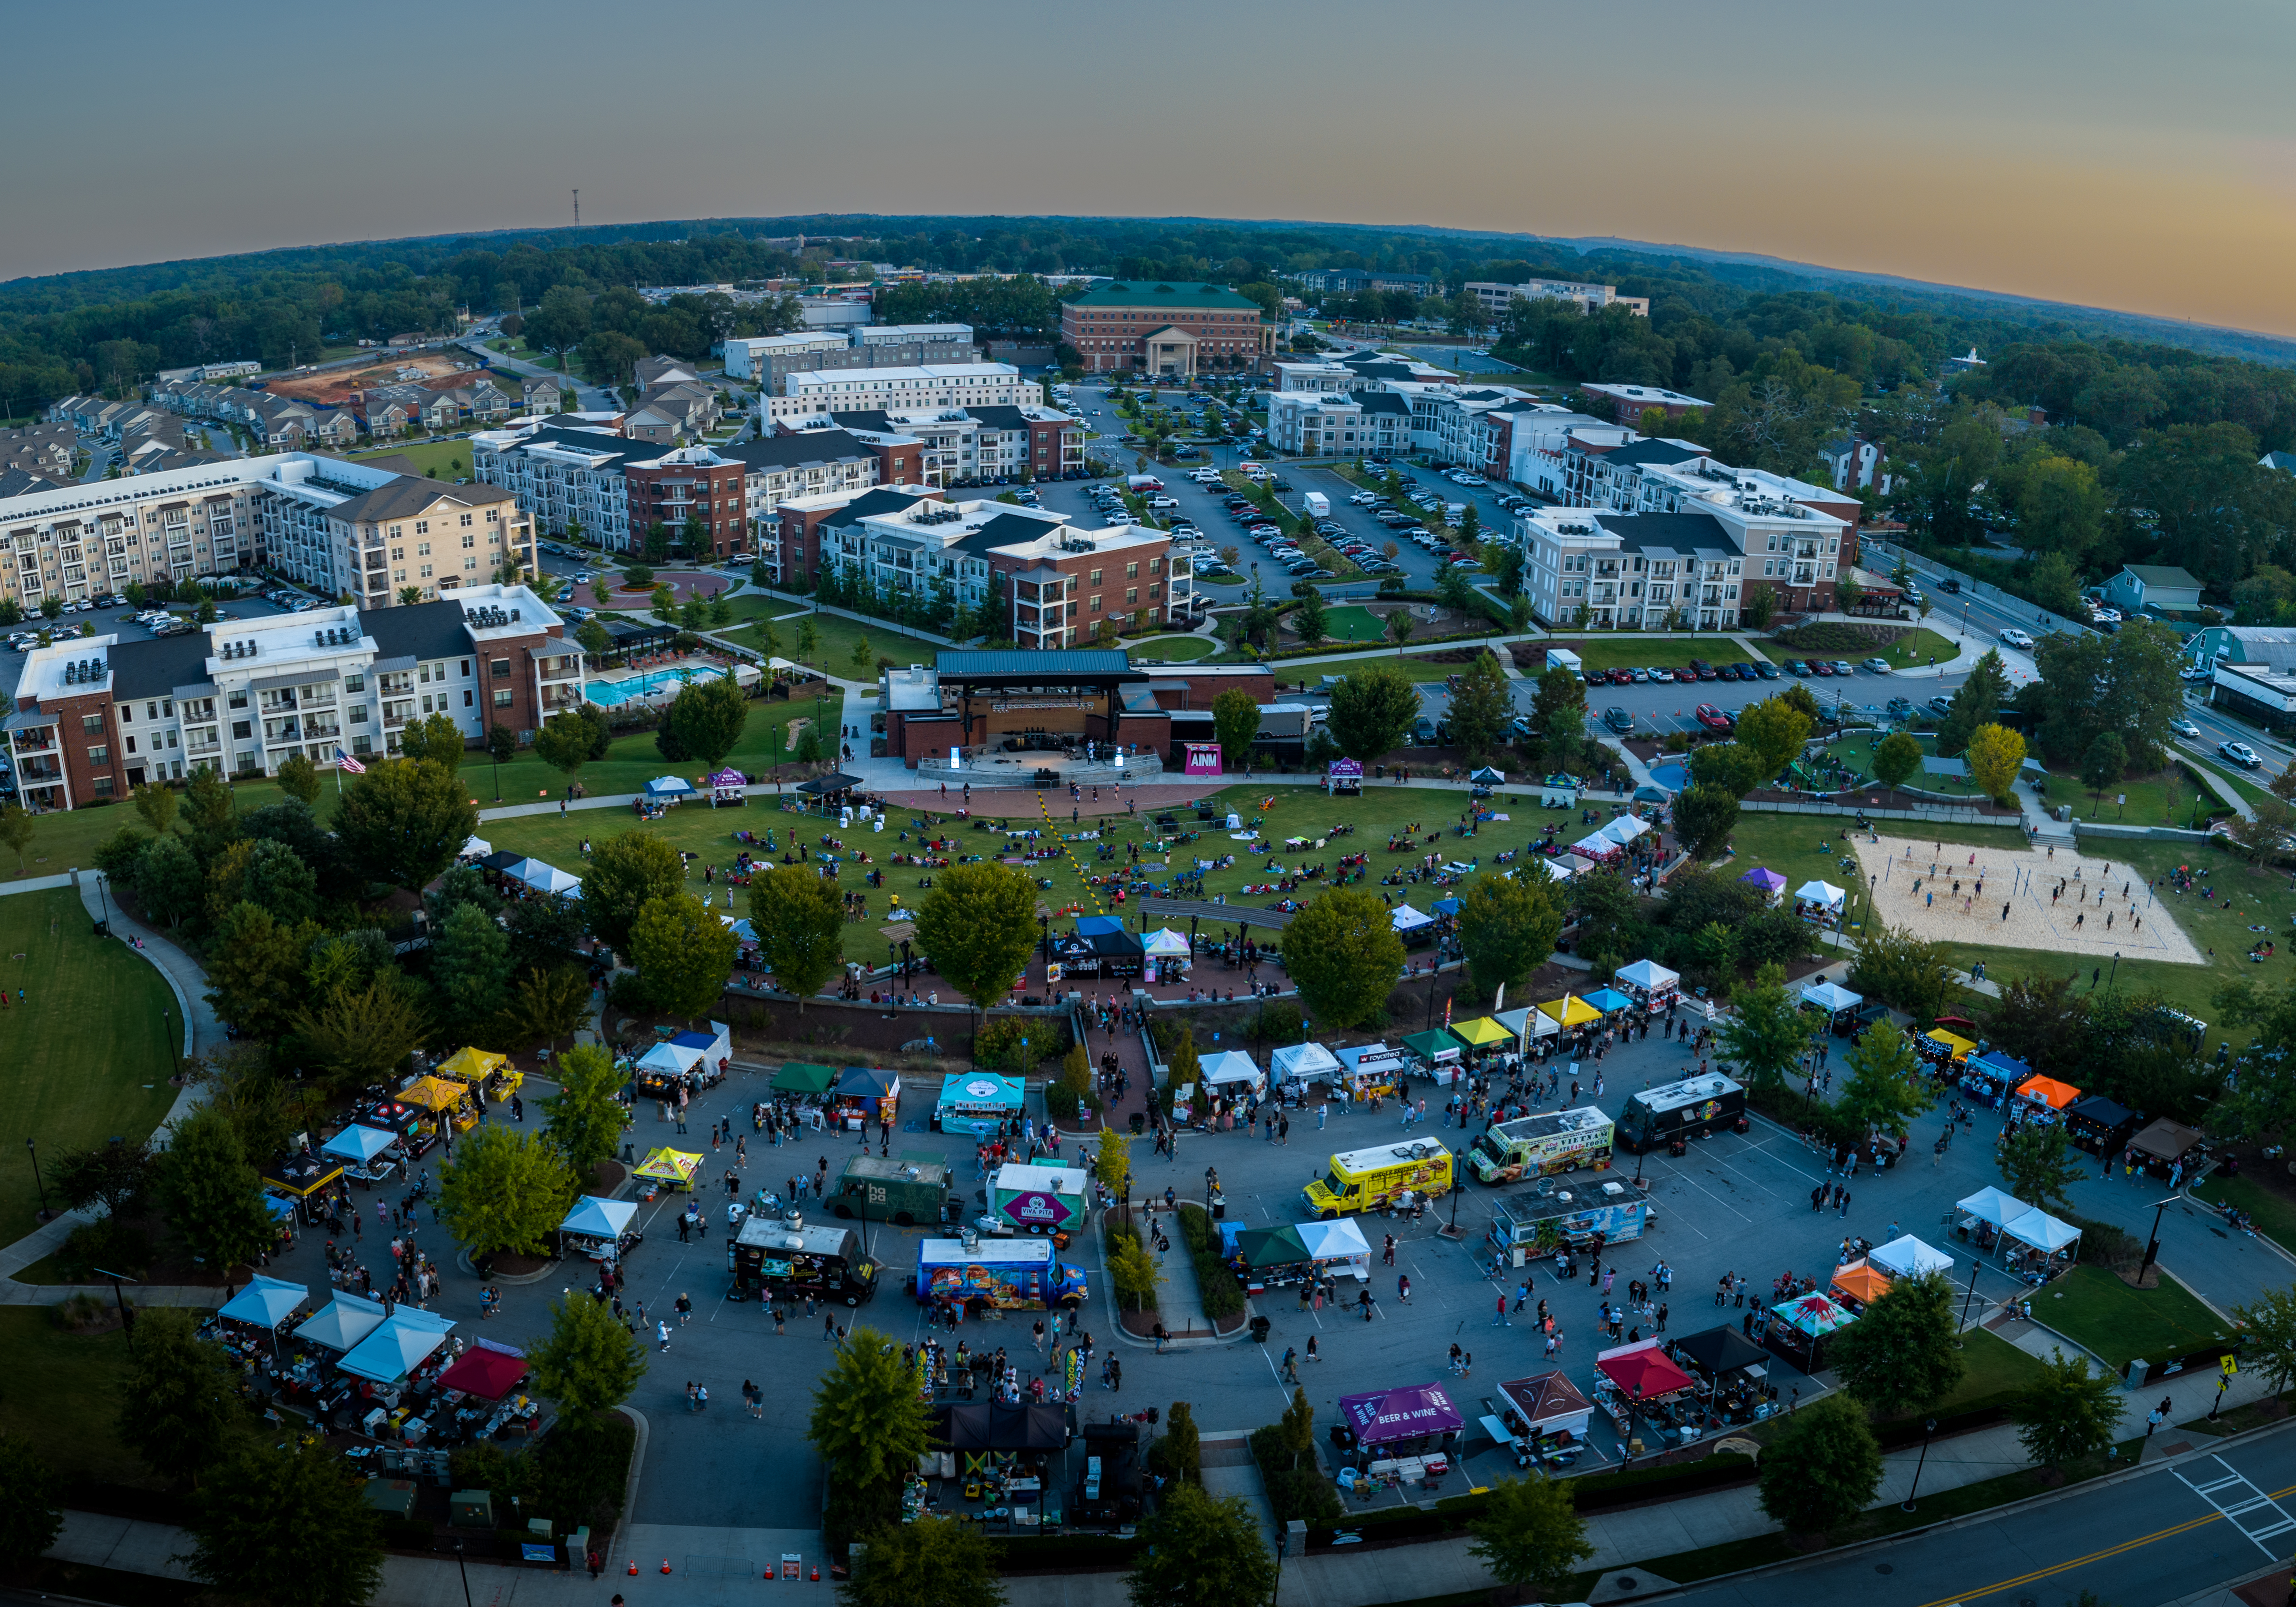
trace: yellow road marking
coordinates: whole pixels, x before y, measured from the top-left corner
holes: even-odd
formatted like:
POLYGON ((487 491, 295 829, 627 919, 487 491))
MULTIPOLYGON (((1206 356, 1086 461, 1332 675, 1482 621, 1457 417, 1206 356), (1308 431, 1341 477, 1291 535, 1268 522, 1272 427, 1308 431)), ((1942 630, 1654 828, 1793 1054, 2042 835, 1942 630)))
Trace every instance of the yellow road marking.
MULTIPOLYGON (((2224 1513, 2213 1513, 2107 1548, 1978 1588, 1940 1598, 1922 1607, 1951 1607, 2120 1555, 2223 1520, 2224 1513)), ((2294 1485, 2270 1494, 2270 1498, 2276 1501, 2296 1492, 2294 1485)))

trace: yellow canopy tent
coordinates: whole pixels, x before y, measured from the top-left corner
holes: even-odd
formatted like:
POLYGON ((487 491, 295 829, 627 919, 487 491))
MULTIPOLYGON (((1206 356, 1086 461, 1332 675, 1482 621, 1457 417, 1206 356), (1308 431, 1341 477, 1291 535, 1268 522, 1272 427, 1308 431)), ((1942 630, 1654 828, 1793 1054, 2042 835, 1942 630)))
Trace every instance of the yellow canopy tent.
POLYGON ((436 1113, 449 1111, 463 1102, 468 1091, 463 1084, 426 1075, 403 1089, 398 1096, 403 1102, 436 1113))
POLYGON ((1942 1047, 1951 1060, 1963 1060, 1976 1048, 1976 1044, 1942 1029, 1935 1029, 1925 1035, 1928 1039, 1942 1047))
POLYGON ((650 1152, 645 1160, 636 1168, 636 1176, 688 1187, 701 1168, 703 1159, 697 1153, 680 1152, 667 1148, 657 1148, 650 1152))
POLYGON ((1487 1016, 1455 1024, 1449 1029, 1454 1035, 1471 1045, 1480 1049, 1508 1044, 1514 1040, 1515 1034, 1487 1016))
POLYGON ((507 1056, 466 1045, 441 1062, 436 1070, 435 1075, 457 1078, 468 1083, 480 1083, 509 1067, 511 1063, 507 1056))
POLYGON ((1562 1028, 1569 1028, 1598 1022, 1602 1020, 1602 1013, 1581 999, 1567 994, 1562 1000, 1539 1004, 1540 1013, 1558 1021, 1562 1028))

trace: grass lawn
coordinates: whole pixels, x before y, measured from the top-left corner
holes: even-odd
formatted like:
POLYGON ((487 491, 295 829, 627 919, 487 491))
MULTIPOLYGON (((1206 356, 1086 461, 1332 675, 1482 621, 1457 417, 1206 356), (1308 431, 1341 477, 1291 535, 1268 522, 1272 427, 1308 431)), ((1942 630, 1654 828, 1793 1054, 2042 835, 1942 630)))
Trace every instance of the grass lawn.
POLYGON ((2173 1278, 2162 1274, 2158 1288, 2135 1290, 2110 1273, 2087 1266, 2079 1267, 2034 1300, 2036 1319, 2079 1341, 2118 1370, 2134 1358, 2166 1359, 2231 1338, 2229 1328, 2173 1278))
POLYGON ((398 443, 355 455, 354 459, 391 456, 404 457, 414 464, 417 473, 435 473, 436 478, 449 483, 470 474, 472 459, 472 445, 467 439, 398 443))
POLYGON ((1965 1410, 2023 1388, 2037 1380, 2043 1371, 2040 1360, 1981 1327, 1966 1332, 1962 1354, 1966 1371, 1959 1385, 1930 1411, 1934 1414, 1948 1414, 1965 1410))
POLYGON ((1554 633, 1558 645, 1567 645, 1579 655, 1583 668, 1607 669, 1628 668, 1677 668, 1697 658, 1713 665, 1752 662, 1756 660, 1730 637, 1722 635, 1688 635, 1609 637, 1573 642, 1567 632, 1554 633))
POLYGON ((2104 790, 2100 799, 2074 774, 2055 774, 2049 776, 2046 796, 2050 805, 2070 805, 2078 820, 2203 830, 2211 817, 2233 812, 2200 784, 2194 776, 2180 766, 2148 775, 2131 775, 2104 790))
POLYGON ((1946 663, 1958 656, 1962 647, 1960 642, 1923 627, 1915 628, 1907 635, 1888 649, 1874 648, 1852 658, 1851 662, 1861 662, 1863 658, 1878 656, 1887 658, 1898 668, 1925 666, 1931 662, 1946 663))
MULTIPOLYGON (((151 1134, 174 1101, 172 1045, 180 1047, 182 1020, 172 993, 152 966, 121 942, 94 938, 77 892, 62 889, 0 898, 0 986, 24 992, 24 1003, 0 1013, 0 1044, 13 1071, 0 1105, 0 1152, 12 1158, 0 1176, 0 1218, 12 1236, 33 1228, 38 1192, 23 1148, 27 1137, 37 1140, 45 1164, 116 1135, 136 1140, 151 1134)), ((111 812, 106 824, 114 829, 130 816, 111 812)))
POLYGON ((2211 1204, 2228 1204, 2246 1213, 2255 1223, 2259 1232, 2292 1253, 2296 1253, 2296 1204, 2245 1176, 2228 1177, 2213 1174, 2202 1182, 2190 1185, 2189 1193, 2211 1204))
POLYGON ((8 1357, 9 1388, 0 1395, 0 1430, 35 1446, 65 1480, 87 1479, 119 1483, 147 1484, 154 1482, 144 1462, 119 1440, 114 1428, 130 1361, 126 1336, 119 1331, 95 1335, 77 1335, 59 1327, 46 1307, 0 1308, 0 1351, 8 1357))
MULTIPOLYGON (((933 664, 940 644, 903 634, 891 623, 862 623, 836 616, 804 614, 803 618, 780 618, 781 614, 802 612, 795 606, 785 604, 759 612, 772 612, 782 656, 797 660, 801 630, 809 619, 816 632, 816 650, 805 661, 844 679, 876 679, 874 655, 887 655, 901 664, 916 663, 933 664), (852 657, 855 645, 865 636, 873 655, 867 670, 857 669, 852 657)), ((749 626, 727 631, 727 638, 762 652, 759 628, 749 626)), ((758 599, 763 604, 775 600, 758 599)))
POLYGON ((1215 639, 1194 635, 1181 635, 1155 638, 1128 643, 1135 664, 1160 660, 1169 662, 1191 662, 1204 660, 1219 651, 1219 644, 1215 639))
POLYGON ((1357 604, 1326 609, 1326 628, 1329 638, 1335 641, 1375 644, 1384 640, 1384 621, 1367 609, 1357 604))

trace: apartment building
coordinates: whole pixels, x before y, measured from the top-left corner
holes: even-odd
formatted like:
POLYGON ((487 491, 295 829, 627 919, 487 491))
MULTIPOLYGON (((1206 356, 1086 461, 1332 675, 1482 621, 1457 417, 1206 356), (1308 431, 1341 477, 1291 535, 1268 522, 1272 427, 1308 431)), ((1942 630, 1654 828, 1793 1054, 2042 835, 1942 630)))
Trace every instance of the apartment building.
POLYGON ((657 464, 676 450, 624 438, 610 428, 574 426, 538 422, 472 435, 473 473, 479 482, 510 491, 537 532, 594 541, 610 552, 631 552, 633 529, 627 494, 627 471, 632 464, 657 464))
POLYGON ((1645 298, 1619 297, 1613 285, 1567 281, 1535 280, 1518 283, 1468 281, 1462 288, 1475 298, 1484 312, 1503 317, 1515 300, 1571 300, 1590 315, 1611 305, 1623 306, 1636 316, 1648 316, 1650 301, 1645 298))
POLYGON ((1412 450, 1411 409, 1406 398, 1387 389, 1340 392, 1309 389, 1267 392, 1268 439, 1275 450, 1290 453, 1349 456, 1374 453, 1399 454, 1412 450))
POLYGON ((29 654, 4 726, 27 808, 44 812, 110 801, 148 782, 177 781, 200 766, 236 775, 272 775, 294 755, 332 767, 340 752, 364 758, 396 754, 407 722, 442 713, 474 744, 498 724, 528 739, 547 717, 582 701, 582 654, 565 640, 562 621, 529 588, 486 584, 436 603, 365 611, 348 605, 250 621, 222 623, 186 635, 126 644, 111 635, 69 640, 29 654))
POLYGON ((689 543, 688 551, 703 550, 721 560, 742 550, 747 529, 745 482, 747 467, 705 447, 674 449, 644 462, 626 462, 622 467, 628 525, 641 546, 646 535, 659 523, 672 539, 698 537, 699 550, 689 543))
POLYGON ((973 609, 996 608, 1004 633, 1027 648, 1059 648, 1090 639, 1106 624, 1112 629, 1143 630, 1184 618, 1193 605, 1191 566, 1162 531, 1128 525, 1089 530, 1072 528, 1066 515, 986 500, 952 502, 930 487, 905 486, 791 502, 780 509, 785 553, 810 546, 822 570, 867 578, 882 593, 938 593, 973 609))
POLYGON ((56 422, 0 430, 0 467, 13 467, 32 474, 64 476, 70 473, 78 454, 77 433, 70 423, 56 422))
POLYGON ((791 373, 783 381, 783 393, 761 398, 761 414, 773 424, 840 412, 1004 406, 1041 406, 1045 399, 1040 384, 1021 379, 1018 369, 1008 364, 967 364, 791 373))
POLYGON ((353 599, 368 609, 381 609, 412 587, 424 602, 496 582, 506 574, 534 574, 533 525, 507 490, 482 484, 459 485, 384 471, 380 484, 365 488, 348 474, 361 465, 314 458, 323 468, 300 480, 292 494, 269 494, 258 502, 256 529, 261 560, 315 590, 353 599))
POLYGON ((800 373, 867 368, 963 365, 977 360, 973 327, 962 324, 885 325, 863 324, 844 328, 813 330, 776 336, 731 338, 723 344, 726 375, 748 381, 771 392, 783 393, 788 374, 800 373))
POLYGON ((1303 271, 1297 277, 1303 287, 1327 294, 1351 294, 1369 291, 1407 291, 1423 297, 1436 293, 1439 288, 1430 275, 1379 269, 1324 268, 1303 271))
POLYGON ((1356 389, 1363 382, 1355 369, 1342 363, 1276 361, 1269 365, 1275 381, 1272 389, 1278 392, 1316 392, 1342 394, 1356 389))
POLYGON ((1061 340, 1076 349, 1088 372, 1123 370, 1189 377, 1205 371, 1250 368, 1274 353, 1275 326, 1265 322, 1260 305, 1226 287, 1207 284, 1136 283, 1109 280, 1061 306, 1061 340))
POLYGON ((1673 418, 1692 411, 1706 411, 1713 406, 1710 402, 1654 386, 1588 382, 1578 387, 1578 395, 1590 404, 1590 411, 1609 413, 1620 424, 1638 425, 1644 412, 1656 407, 1673 418))
POLYGON ((1475 421, 1488 412, 1513 409, 1535 403, 1531 394, 1511 387, 1463 385, 1447 377, 1439 381, 1385 378, 1375 381, 1379 389, 1403 398, 1410 411, 1411 449, 1432 454, 1439 461, 1492 473, 1492 431, 1477 428, 1475 421))
POLYGON ((783 504, 802 498, 859 493, 881 483, 879 451, 844 430, 826 429, 769 436, 723 449, 722 455, 742 465, 743 503, 750 553, 765 564, 774 585, 810 570, 810 565, 791 566, 785 562, 781 539, 781 522, 775 512, 783 504))

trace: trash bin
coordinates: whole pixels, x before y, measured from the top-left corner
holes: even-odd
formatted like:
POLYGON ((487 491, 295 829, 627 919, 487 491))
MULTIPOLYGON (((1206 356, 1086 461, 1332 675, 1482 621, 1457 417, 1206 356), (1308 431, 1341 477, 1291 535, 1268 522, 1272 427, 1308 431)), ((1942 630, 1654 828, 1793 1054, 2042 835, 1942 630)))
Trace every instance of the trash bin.
POLYGON ((1212 1206, 1212 1216, 1215 1220, 1225 1220, 1225 1201, 1224 1197, 1215 1198, 1212 1206))
POLYGON ((1265 1316, 1256 1315, 1250 1320, 1250 1330, 1252 1338, 1255 1342, 1264 1344, 1267 1341, 1271 1326, 1271 1320, 1265 1316))
POLYGON ((1133 1136, 1139 1136, 1144 1131, 1144 1113, 1136 1111, 1131 1114, 1129 1119, 1129 1128, 1133 1136))

